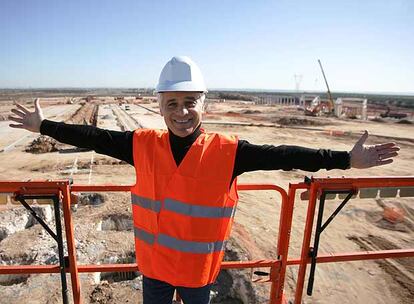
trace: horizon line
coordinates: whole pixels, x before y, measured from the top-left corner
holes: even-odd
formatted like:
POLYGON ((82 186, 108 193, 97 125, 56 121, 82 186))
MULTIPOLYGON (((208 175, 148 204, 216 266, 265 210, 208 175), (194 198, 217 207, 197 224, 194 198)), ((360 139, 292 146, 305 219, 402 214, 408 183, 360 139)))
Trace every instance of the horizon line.
MULTIPOLYGON (((110 87, 93 86, 87 87, 88 86, 83 87, 69 86, 67 87, 0 87, 0 90, 60 90, 58 89, 65 90, 71 89, 76 90, 82 90, 105 89, 109 90, 114 89, 119 89, 142 90, 140 89, 149 90, 155 90, 155 87, 116 87, 118 86, 110 87)), ((304 94, 309 93, 327 93, 327 91, 313 90, 304 90, 282 89, 276 89, 254 88, 210 88, 209 91, 220 91, 263 92, 276 93, 280 92, 304 94)), ((331 91, 331 93, 363 94, 378 95, 397 95, 414 96, 414 91, 412 92, 404 91, 406 92, 386 91, 358 91, 340 90, 335 91, 331 91)))

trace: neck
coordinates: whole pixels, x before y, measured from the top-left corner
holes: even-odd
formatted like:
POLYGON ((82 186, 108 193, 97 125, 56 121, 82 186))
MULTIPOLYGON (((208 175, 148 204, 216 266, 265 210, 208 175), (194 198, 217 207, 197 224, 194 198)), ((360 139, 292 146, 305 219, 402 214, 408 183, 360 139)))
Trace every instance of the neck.
POLYGON ((186 144, 192 144, 197 138, 201 133, 201 123, 194 131, 194 132, 189 135, 185 137, 181 137, 176 135, 170 130, 169 131, 168 129, 169 133, 170 142, 176 142, 186 144))
POLYGON ((202 133, 201 126, 200 124, 194 131, 193 133, 185 137, 180 137, 174 134, 169 129, 169 139, 172 153, 177 166, 179 166, 181 162, 184 158, 186 154, 199 135, 202 133))

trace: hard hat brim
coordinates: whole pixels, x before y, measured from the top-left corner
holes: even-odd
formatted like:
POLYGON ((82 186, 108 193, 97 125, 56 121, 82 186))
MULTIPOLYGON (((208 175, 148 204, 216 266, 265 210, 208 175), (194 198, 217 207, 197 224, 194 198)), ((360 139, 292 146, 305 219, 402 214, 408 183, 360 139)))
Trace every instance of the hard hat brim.
POLYGON ((164 82, 161 86, 161 84, 156 87, 156 92, 160 93, 165 92, 173 92, 177 91, 184 92, 207 92, 207 91, 206 87, 202 87, 198 85, 194 85, 194 82, 190 81, 182 81, 180 82, 172 83, 168 83, 164 82))

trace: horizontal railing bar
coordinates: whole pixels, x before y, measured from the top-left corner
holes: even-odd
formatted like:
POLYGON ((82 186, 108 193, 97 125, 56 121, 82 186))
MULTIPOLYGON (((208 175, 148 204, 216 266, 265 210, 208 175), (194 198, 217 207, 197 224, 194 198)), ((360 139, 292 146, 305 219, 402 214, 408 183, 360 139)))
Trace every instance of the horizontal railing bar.
POLYGON ((54 273, 58 273, 60 272, 59 265, 8 265, 6 266, 0 266, 0 275, 9 274, 35 274, 54 273))
POLYGON ((106 185, 102 184, 103 185, 74 185, 70 186, 71 192, 126 192, 130 191, 133 186, 134 185, 114 185, 110 184, 106 185))
MULTIPOLYGON (((113 185, 110 184, 106 185, 71 185, 71 192, 112 192, 125 191, 129 191, 133 185, 113 185)), ((270 190, 285 191, 284 189, 278 186, 271 184, 239 184, 237 187, 238 190, 270 190)))
MULTIPOLYGON (((0 274, 30 274, 55 273, 59 272, 59 265, 9 265, 7 266, 0 266, 0 274)), ((77 265, 78 270, 80 273, 101 272, 122 272, 139 271, 138 266, 135 262, 130 264, 111 264, 89 265, 77 265)), ((253 268, 257 268, 277 266, 281 262, 277 260, 258 260, 256 261, 227 261, 222 263, 221 266, 222 269, 253 268)), ((66 272, 70 272, 68 268, 66 268, 66 272)))
MULTIPOLYGON (((390 258, 401 258, 414 257, 414 249, 399 249, 397 250, 387 250, 368 252, 356 252, 341 254, 337 254, 321 255, 317 257, 317 263, 325 263, 340 262, 364 260, 370 260, 390 258)), ((59 266, 55 265, 16 265, 11 266, 0 266, 0 274, 14 274, 55 273, 59 273, 59 266)), ((78 270, 83 273, 88 272, 117 272, 137 271, 138 267, 136 263, 131 264, 112 264, 90 265, 78 265, 78 270)), ((227 261, 222 263, 222 269, 251 268, 271 267, 280 263, 278 260, 259 260, 257 261, 239 261, 227 261)), ((286 265, 296 265, 300 264, 300 259, 289 259, 286 265)), ((308 263, 312 260, 309 258, 308 263)))
MULTIPOLYGON (((390 258, 401 258, 414 257, 414 249, 397 249, 395 250, 368 251, 359 252, 345 253, 337 254, 319 255, 316 259, 317 263, 323 263, 344 262, 348 261, 369 260, 376 260, 390 258)), ((299 265, 301 260, 299 259, 290 259, 287 261, 287 265, 299 265)), ((307 263, 311 263, 311 258, 309 258, 307 263)))

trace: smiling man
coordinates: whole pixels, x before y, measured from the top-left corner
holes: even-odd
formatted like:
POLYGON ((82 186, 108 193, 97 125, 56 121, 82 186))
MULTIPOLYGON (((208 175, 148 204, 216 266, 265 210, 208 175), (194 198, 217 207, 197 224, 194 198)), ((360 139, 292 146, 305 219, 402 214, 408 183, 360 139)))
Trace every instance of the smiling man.
POLYGON ((163 117, 166 124, 171 132, 180 137, 185 137, 193 133, 201 123, 202 116, 202 112, 204 104, 205 95, 204 93, 190 92, 166 92, 159 94, 160 113, 163 117))
POLYGON ((158 99, 161 113, 167 126, 172 133, 180 137, 185 137, 192 134, 198 127, 201 124, 205 95, 207 91, 202 74, 197 65, 188 57, 181 56, 179 57, 174 57, 166 64, 161 72, 158 85, 156 89, 158 93, 158 99))
POLYGON ((363 145, 369 134, 365 132, 350 151, 335 151, 284 145, 255 145, 234 136, 206 132, 201 128, 202 114, 206 90, 202 75, 196 64, 187 57, 173 57, 162 70, 157 88, 160 109, 168 130, 139 129, 134 131, 119 132, 88 126, 59 123, 44 119, 39 100, 35 100, 35 111, 31 112, 19 104, 9 119, 17 123, 10 126, 48 135, 62 142, 85 148, 123 160, 134 166, 136 173, 136 183, 131 189, 136 254, 138 266, 143 274, 143 292, 144 304, 171 304, 175 289, 186 304, 209 304, 211 286, 218 275, 232 224, 238 197, 236 187, 237 176, 245 172, 257 170, 286 170, 299 169, 313 172, 323 168, 330 169, 366 168, 391 163, 400 149, 393 143, 368 146, 363 145))

